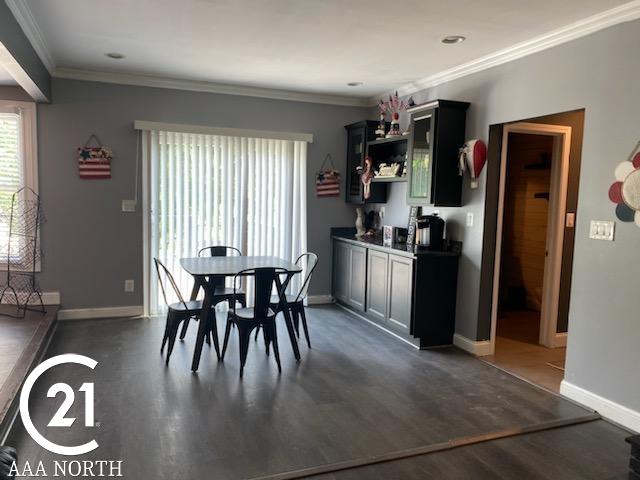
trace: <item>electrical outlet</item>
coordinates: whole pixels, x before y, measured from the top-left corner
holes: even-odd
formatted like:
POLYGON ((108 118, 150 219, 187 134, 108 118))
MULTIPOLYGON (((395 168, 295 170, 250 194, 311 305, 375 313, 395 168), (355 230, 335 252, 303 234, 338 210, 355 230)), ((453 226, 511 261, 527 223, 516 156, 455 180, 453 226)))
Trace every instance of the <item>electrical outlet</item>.
POLYGON ((135 284, 134 286, 134 281, 133 279, 129 279, 124 281, 124 291, 128 293, 134 292, 135 284))
POLYGON ((599 240, 613 241, 614 237, 615 223, 612 221, 601 221, 591 220, 589 234, 589 238, 599 240))
POLYGON ((467 212, 466 217, 466 226, 468 227, 472 227, 474 223, 474 213, 472 212, 467 212))
POLYGON ((134 200, 122 200, 122 212, 135 212, 136 208, 136 201, 134 200))

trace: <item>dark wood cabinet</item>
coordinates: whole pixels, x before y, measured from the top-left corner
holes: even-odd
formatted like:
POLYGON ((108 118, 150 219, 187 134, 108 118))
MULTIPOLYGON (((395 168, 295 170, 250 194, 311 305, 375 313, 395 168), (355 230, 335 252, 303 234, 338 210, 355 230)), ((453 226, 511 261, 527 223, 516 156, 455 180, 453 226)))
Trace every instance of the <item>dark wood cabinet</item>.
POLYGON ((378 122, 374 121, 363 121, 345 126, 347 133, 347 160, 346 183, 346 201, 353 204, 376 203, 385 203, 387 200, 387 185, 383 184, 372 184, 370 198, 365 201, 363 194, 363 186, 357 169, 364 166, 364 160, 367 153, 367 146, 368 142, 375 140, 375 132, 378 122))
POLYGON ((461 206, 462 178, 458 172, 458 151, 465 141, 466 111, 469 103, 443 100, 437 100, 421 105, 415 106, 407 110, 410 115, 410 135, 407 153, 407 173, 408 177, 407 200, 408 204, 431 204, 437 206, 461 206))
POLYGON ((333 240, 333 296, 340 303, 358 312, 385 329, 421 348, 452 344, 454 330, 458 263, 461 247, 458 242, 448 252, 412 252, 386 247, 373 243, 335 236, 333 240))

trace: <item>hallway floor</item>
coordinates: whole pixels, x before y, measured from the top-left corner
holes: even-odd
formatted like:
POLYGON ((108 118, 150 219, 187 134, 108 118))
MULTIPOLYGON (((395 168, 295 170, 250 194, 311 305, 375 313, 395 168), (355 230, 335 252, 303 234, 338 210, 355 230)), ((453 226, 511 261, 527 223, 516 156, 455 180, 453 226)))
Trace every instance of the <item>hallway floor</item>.
POLYGON ((515 374, 531 382, 542 386, 554 392, 559 392, 560 384, 564 376, 564 363, 566 348, 548 348, 538 344, 539 328, 539 312, 529 311, 519 311, 515 312, 504 312, 498 320, 495 355, 482 357, 482 359, 505 370, 515 374))

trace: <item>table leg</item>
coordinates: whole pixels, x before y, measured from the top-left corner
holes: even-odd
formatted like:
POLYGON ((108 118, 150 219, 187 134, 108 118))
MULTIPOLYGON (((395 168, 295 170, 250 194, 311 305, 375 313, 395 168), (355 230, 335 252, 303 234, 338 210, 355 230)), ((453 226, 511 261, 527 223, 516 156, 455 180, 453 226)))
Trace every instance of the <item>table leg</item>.
MULTIPOLYGON (((190 301, 196 300, 199 291, 201 287, 201 281, 199 277, 194 277, 194 283, 190 297, 190 301)), ((183 323, 182 329, 180 335, 180 340, 184 339, 186 335, 190 320, 191 319, 186 319, 183 323)))
MULTIPOLYGON (((211 282, 204 281, 202 285, 205 291, 205 296, 203 302, 203 307, 198 327, 196 342, 192 364, 192 371, 197 371, 198 369, 204 341, 206 336, 211 328, 210 323, 210 315, 212 314, 211 303, 214 292, 210 290, 211 282)), ((219 359, 219 348, 217 340, 217 336, 214 336, 214 344, 219 359)))
POLYGON ((283 314, 294 354, 297 361, 300 361, 300 353, 291 316, 289 311, 286 307, 286 288, 292 275, 293 274, 289 274, 283 285, 278 276, 276 279, 276 286, 280 299, 279 309, 283 314))

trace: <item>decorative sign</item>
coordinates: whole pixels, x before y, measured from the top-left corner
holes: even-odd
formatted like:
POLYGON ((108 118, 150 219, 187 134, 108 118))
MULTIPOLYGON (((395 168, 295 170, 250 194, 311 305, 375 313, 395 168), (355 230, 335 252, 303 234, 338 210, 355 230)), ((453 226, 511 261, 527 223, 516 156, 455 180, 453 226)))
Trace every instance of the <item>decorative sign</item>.
POLYGON ((618 219, 623 222, 635 222, 640 228, 640 141, 638 143, 628 159, 617 166, 614 173, 615 174, 616 182, 612 184, 609 190, 609 197, 612 202, 617 204, 615 212, 618 219))
POLYGON ((340 173, 335 168, 330 154, 327 154, 320 169, 316 174, 316 191, 317 197, 328 197, 339 196, 340 192, 340 173))
POLYGON ((410 206, 410 212, 408 225, 407 242, 408 245, 413 245, 415 241, 415 237, 417 217, 421 214, 421 206, 410 206))
POLYGON ((108 148, 103 146, 99 139, 95 135, 91 135, 84 147, 78 147, 78 161, 79 175, 81 179, 111 179, 111 169, 112 151, 108 148), (91 140, 95 140, 98 146, 93 147, 89 146, 91 140))

